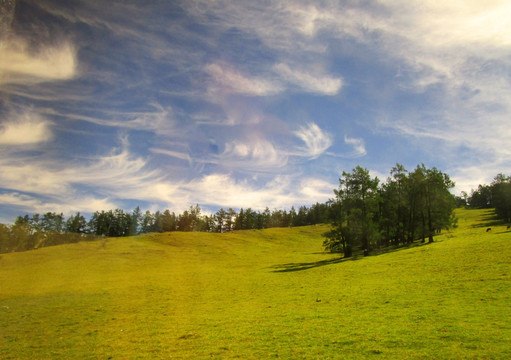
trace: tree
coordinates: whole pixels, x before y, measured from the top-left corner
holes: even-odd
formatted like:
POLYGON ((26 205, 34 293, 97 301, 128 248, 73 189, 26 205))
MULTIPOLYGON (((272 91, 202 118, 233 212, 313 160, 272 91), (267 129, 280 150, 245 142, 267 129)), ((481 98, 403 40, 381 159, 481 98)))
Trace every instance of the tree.
POLYGON ((177 220, 176 216, 174 212, 170 213, 170 209, 166 209, 163 213, 162 218, 162 231, 165 232, 176 231, 177 229, 177 220))
POLYGON ((141 232, 144 233, 148 233, 152 232, 154 223, 154 218, 150 211, 148 209, 144 214, 142 218, 141 227, 141 232))
POLYGON ((67 220, 65 223, 64 229, 66 232, 75 233, 85 233, 86 231, 87 223, 85 217, 80 214, 78 211, 75 215, 71 215, 67 220))
POLYGON ((342 247, 345 257, 351 257, 354 251, 361 249, 367 254, 373 245, 379 241, 379 233, 377 225, 374 220, 377 215, 378 203, 378 178, 371 178, 368 170, 358 166, 350 173, 343 172, 342 176, 339 180, 339 188, 334 191, 336 197, 332 202, 338 212, 336 218, 332 231, 324 235, 329 239, 328 244, 331 248, 342 247))
POLYGON ((491 190, 493 202, 494 207, 497 214, 500 218, 507 222, 511 222, 511 177, 507 177, 501 173, 494 177, 494 179, 491 185, 491 190))
POLYGON ((234 230, 235 220, 237 215, 235 211, 231 208, 230 208, 226 211, 225 216, 225 230, 223 231, 230 231, 234 230))
POLYGON ((401 165, 397 164, 391 171, 392 177, 387 178, 386 183, 382 184, 380 191, 380 200, 378 210, 378 216, 380 229, 387 247, 390 243, 397 244, 404 241, 407 223, 406 192, 406 171, 401 165))
POLYGON ((42 230, 47 231, 61 232, 63 231, 64 223, 64 217, 62 213, 58 214, 53 212, 46 212, 42 217, 40 221, 42 230))
POLYGON ((135 235, 139 234, 139 226, 142 218, 142 214, 139 206, 137 206, 133 211, 131 217, 130 231, 130 235, 135 235))
POLYGON ((489 208, 493 207, 492 194, 492 190, 490 186, 486 185, 479 185, 477 190, 472 190, 469 199, 469 206, 473 208, 489 208))
POLYGON ((9 251, 24 251, 29 250, 34 248, 36 244, 35 243, 32 229, 29 227, 28 222, 22 221, 16 221, 10 228, 9 242, 7 247, 9 251))
POLYGON ((435 232, 447 228, 447 229, 453 224, 453 211, 456 206, 454 197, 449 191, 456 185, 451 180, 447 174, 445 174, 433 167, 432 169, 425 169, 426 178, 425 191, 425 201, 428 223, 428 236, 429 242, 433 242, 433 236, 435 232))
POLYGON ((242 207, 239 212, 235 217, 234 224, 234 230, 242 230, 243 228, 245 217, 245 213, 242 207))
POLYGON ((225 225, 226 211, 222 208, 220 208, 215 215, 216 228, 216 232, 217 232, 221 233, 225 231, 225 225))
POLYGON ((2 224, 0 224, 0 253, 4 253, 9 251, 10 245, 10 239, 9 229, 6 225, 2 224))
POLYGON ((350 246, 343 230, 346 222, 346 215, 343 207, 343 203, 341 198, 338 194, 337 190, 333 190, 337 198, 328 200, 330 211, 329 219, 332 226, 330 231, 323 234, 327 239, 323 242, 323 246, 328 250, 332 252, 342 252, 345 257, 351 257, 352 253, 350 246))

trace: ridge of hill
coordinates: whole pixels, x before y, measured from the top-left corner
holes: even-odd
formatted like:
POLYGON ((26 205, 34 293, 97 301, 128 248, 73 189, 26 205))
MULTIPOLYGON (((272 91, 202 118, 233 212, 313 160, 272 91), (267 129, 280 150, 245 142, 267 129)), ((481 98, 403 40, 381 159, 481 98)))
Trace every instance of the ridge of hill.
POLYGON ((329 228, 325 225, 243 231, 221 234, 175 232, 63 245, 19 253, 1 254, 0 263, 0 359, 79 359, 232 358, 255 359, 278 357, 285 358, 432 358, 510 358, 511 322, 511 232, 493 218, 491 211, 458 209, 459 228, 438 236, 435 243, 358 259, 344 260, 337 255, 323 252, 321 234, 329 228))

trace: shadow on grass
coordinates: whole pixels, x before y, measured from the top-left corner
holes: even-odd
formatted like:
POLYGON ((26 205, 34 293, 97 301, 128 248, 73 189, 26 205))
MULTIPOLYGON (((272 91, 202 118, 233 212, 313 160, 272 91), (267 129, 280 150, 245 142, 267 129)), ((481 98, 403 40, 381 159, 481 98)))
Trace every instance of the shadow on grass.
POLYGON ((347 258, 343 257, 317 261, 316 262, 294 263, 281 264, 271 267, 276 270, 271 271, 273 272, 280 273, 284 272, 288 272, 301 271, 323 266, 341 263, 341 262, 350 261, 356 260, 360 258, 358 255, 357 257, 353 257, 347 258))
MULTIPOLYGON (((348 261, 354 261, 359 260, 365 258, 362 251, 348 258, 342 257, 318 261, 314 262, 296 263, 289 263, 272 266, 274 270, 271 272, 278 273, 291 272, 308 270, 314 268, 342 263, 348 261)), ((431 244, 427 242, 423 243, 420 241, 415 241, 414 243, 396 246, 373 250, 367 257, 376 256, 394 252, 406 249, 425 246, 431 244)))
POLYGON ((493 226, 499 226, 504 225, 507 223, 505 221, 499 218, 495 212, 490 212, 485 215, 485 216, 481 218, 481 222, 479 222, 476 224, 472 225, 473 228, 487 228, 493 226))

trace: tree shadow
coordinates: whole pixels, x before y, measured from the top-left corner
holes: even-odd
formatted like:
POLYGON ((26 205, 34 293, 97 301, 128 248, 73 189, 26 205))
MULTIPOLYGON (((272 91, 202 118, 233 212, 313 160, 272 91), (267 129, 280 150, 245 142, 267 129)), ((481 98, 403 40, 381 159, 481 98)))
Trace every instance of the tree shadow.
POLYGON ((499 226, 504 225, 507 223, 505 221, 501 219, 493 212, 492 212, 481 218, 481 222, 476 224, 472 225, 473 228, 481 228, 495 226, 499 226))
MULTIPOLYGON (((315 261, 316 262, 292 263, 281 264, 272 266, 274 273, 280 273, 300 271, 308 270, 314 268, 342 263, 349 261, 354 261, 373 256, 378 256, 402 250, 407 249, 429 245, 430 243, 418 240, 411 243, 391 246, 379 249, 374 249, 368 256, 364 256, 363 251, 359 250, 353 256, 348 258, 344 257, 340 257, 331 259, 315 261)), ((313 253, 316 254, 326 254, 324 253, 313 253)))
POLYGON ((289 263, 272 266, 274 270, 271 272, 279 273, 300 271, 307 270, 318 267, 336 264, 348 261, 352 261, 356 260, 360 258, 360 256, 357 256, 348 258, 343 257, 330 259, 326 260, 322 260, 314 262, 294 263, 289 263))

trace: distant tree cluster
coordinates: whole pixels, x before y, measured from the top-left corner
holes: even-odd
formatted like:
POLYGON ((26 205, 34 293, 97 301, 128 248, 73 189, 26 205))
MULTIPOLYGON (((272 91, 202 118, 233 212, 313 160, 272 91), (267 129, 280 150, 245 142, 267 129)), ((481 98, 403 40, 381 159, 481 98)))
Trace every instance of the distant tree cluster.
POLYGON ((43 215, 38 214, 19 216, 13 225, 9 226, 0 224, 0 252, 23 251, 47 246, 93 239, 100 236, 115 237, 130 236, 153 232, 190 231, 213 232, 227 232, 237 230, 262 229, 273 227, 286 227, 310 225, 327 222, 330 213, 328 204, 317 203, 311 207, 301 206, 297 212, 293 206, 290 210, 271 210, 267 208, 263 211, 255 211, 250 208, 237 211, 230 208, 226 210, 222 208, 212 215, 203 215, 199 205, 192 206, 181 214, 176 214, 169 210, 152 212, 148 211, 143 213, 138 207, 130 213, 120 209, 94 212, 88 222, 83 215, 77 213, 65 219, 62 213, 49 212, 43 215))
POLYGON ((203 214, 199 205, 194 205, 180 214, 169 211, 142 212, 138 206, 131 213, 120 209, 94 212, 88 221, 79 212, 65 219, 62 213, 51 213, 19 216, 13 225, 9 226, 0 224, 0 252, 22 251, 46 246, 92 239, 105 236, 118 237, 154 232, 188 231, 221 232, 278 227, 289 227, 328 223, 332 223, 332 230, 325 234, 324 247, 330 251, 343 252, 347 258, 362 250, 366 255, 374 249, 393 245, 408 244, 420 239, 424 242, 427 237, 432 243, 434 234, 455 225, 453 210, 462 199, 473 207, 495 207, 500 216, 509 220, 511 199, 511 179, 499 174, 491 186, 481 186, 464 199, 454 197, 449 190, 455 186, 448 176, 435 168, 429 169, 422 165, 409 173, 402 165, 396 164, 386 182, 380 183, 379 178, 372 178, 368 170, 357 166, 351 173, 343 172, 339 182, 339 188, 334 190, 335 198, 323 204, 318 202, 310 207, 303 206, 298 209, 255 211, 249 208, 237 211, 231 208, 218 210, 215 214, 203 214))
POLYGON ((496 215, 506 222, 511 224, 511 177, 501 173, 496 175, 490 185, 482 185, 480 184, 476 190, 472 190, 469 197, 467 193, 463 192, 459 200, 462 204, 472 208, 495 208, 496 215))
POLYGON ((42 247, 76 242, 86 240, 93 240, 97 238, 94 235, 86 233, 86 223, 85 218, 78 213, 65 221, 62 213, 58 214, 53 212, 49 212, 43 215, 35 214, 31 217, 27 215, 18 217, 13 225, 9 226, 0 223, 0 253, 29 250, 42 247))
POLYGON ((378 177, 372 178, 367 170, 358 166, 350 173, 344 172, 339 180, 340 185, 338 189, 334 190, 335 198, 329 201, 331 212, 330 218, 333 226, 331 231, 325 234, 324 246, 328 251, 343 252, 345 257, 350 257, 356 252, 362 252, 366 255, 374 249, 393 245, 406 244, 419 240, 433 242, 433 235, 456 224, 453 211, 456 206, 455 197, 448 191, 455 186, 448 176, 435 168, 429 169, 422 165, 418 166, 413 172, 408 172, 402 165, 398 164, 391 170, 388 180, 380 184, 378 177))

